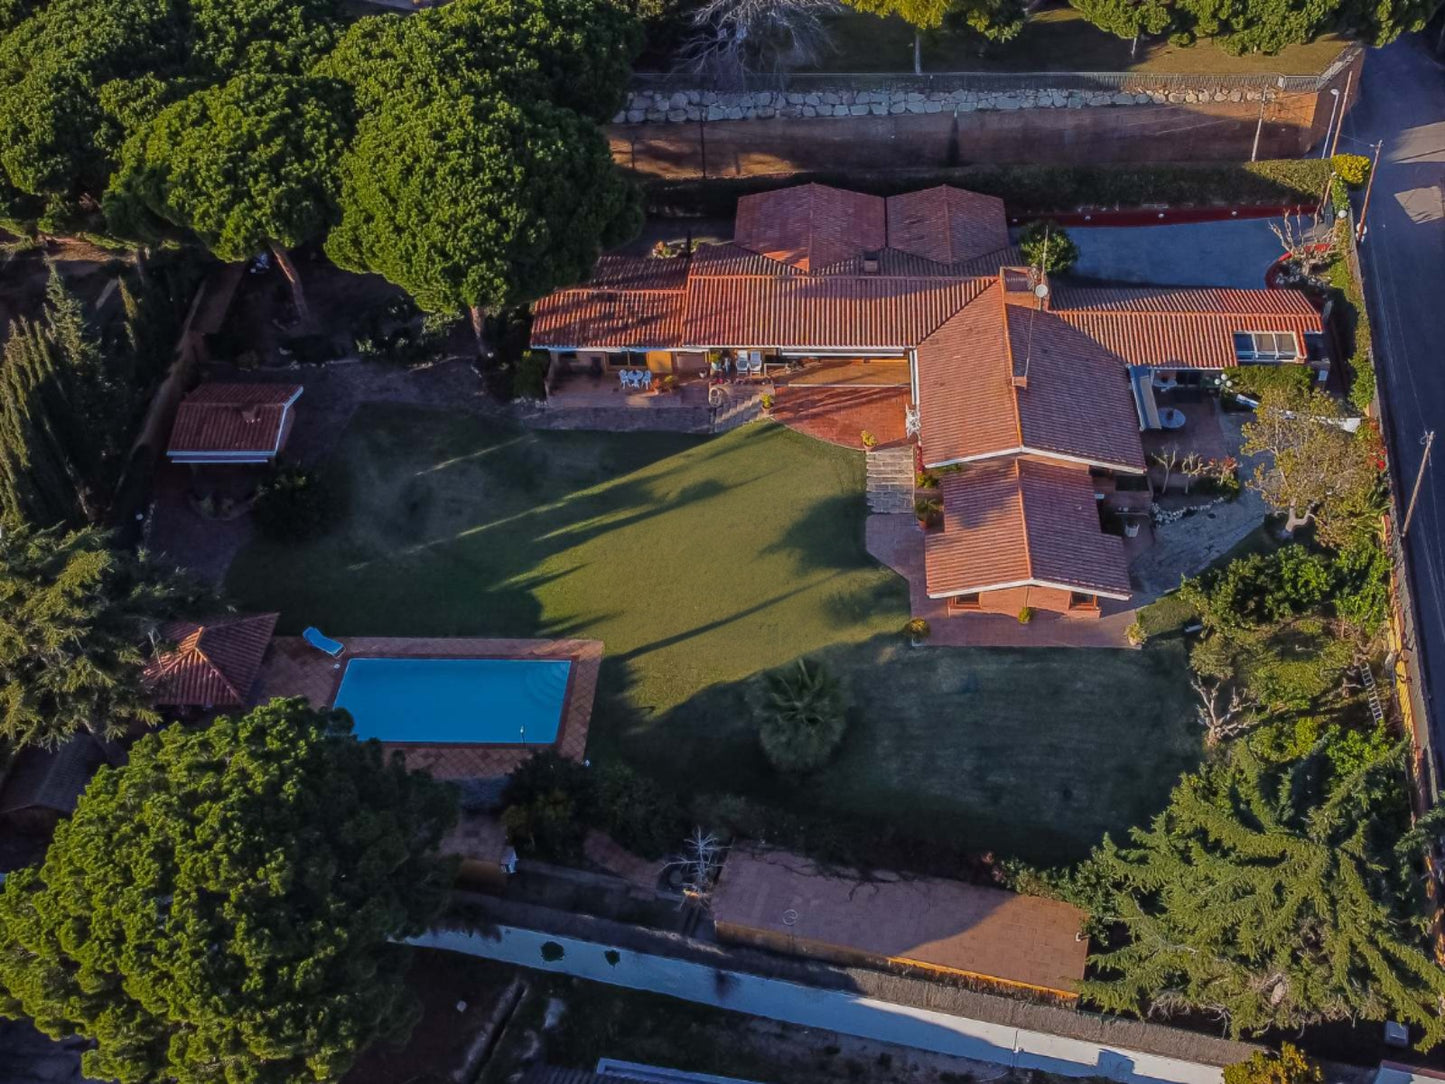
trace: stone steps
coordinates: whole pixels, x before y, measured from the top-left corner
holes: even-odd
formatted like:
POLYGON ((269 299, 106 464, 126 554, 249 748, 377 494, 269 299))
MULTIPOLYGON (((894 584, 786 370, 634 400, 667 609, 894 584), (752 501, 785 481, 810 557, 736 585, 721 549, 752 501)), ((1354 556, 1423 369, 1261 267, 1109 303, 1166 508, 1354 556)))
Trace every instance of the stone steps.
POLYGON ((724 394, 720 397, 723 401, 712 409, 711 432, 716 433, 723 433, 755 420, 762 415, 761 394, 752 391, 741 393, 725 388, 721 388, 724 394))
POLYGON ((909 444, 870 451, 866 455, 866 491, 869 510, 874 513, 911 513, 914 509, 914 489, 915 483, 913 446, 909 444))

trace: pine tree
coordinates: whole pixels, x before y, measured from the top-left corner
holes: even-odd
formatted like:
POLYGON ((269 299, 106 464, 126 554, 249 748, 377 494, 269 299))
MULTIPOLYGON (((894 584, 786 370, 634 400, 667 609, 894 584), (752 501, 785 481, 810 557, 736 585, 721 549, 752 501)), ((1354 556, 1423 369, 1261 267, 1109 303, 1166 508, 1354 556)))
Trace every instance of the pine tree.
POLYGON ((93 527, 71 532, 58 527, 39 530, 13 524, 0 533, 0 737, 18 745, 58 746, 81 730, 114 738, 130 725, 158 720, 142 678, 150 637, 164 619, 197 608, 204 596, 195 586, 141 559, 109 549, 105 535, 93 527))
POLYGON ((1212 1013, 1235 1035, 1344 1019, 1399 1020, 1418 1027, 1425 1048, 1444 1039, 1445 974, 1425 949, 1419 861, 1434 821, 1403 832, 1408 813, 1403 784, 1404 747, 1381 739, 1346 757, 1322 745, 1303 758, 1272 763, 1247 739, 1228 745, 1220 760, 1181 780, 1168 807, 1148 829, 1135 829, 1132 845, 1095 856, 1116 889, 1112 917, 1128 935, 1125 943, 1092 957, 1098 975, 1082 991, 1095 1003, 1115 1011, 1212 1013))

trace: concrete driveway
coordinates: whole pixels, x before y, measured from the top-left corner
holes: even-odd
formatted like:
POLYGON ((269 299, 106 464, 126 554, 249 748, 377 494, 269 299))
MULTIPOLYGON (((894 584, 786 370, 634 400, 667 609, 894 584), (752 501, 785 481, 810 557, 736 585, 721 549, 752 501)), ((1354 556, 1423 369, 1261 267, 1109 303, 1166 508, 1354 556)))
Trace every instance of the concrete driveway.
POLYGON ((1073 273, 1079 277, 1160 285, 1186 285, 1243 288, 1263 288, 1265 271, 1283 253, 1279 242, 1269 229, 1274 219, 1250 219, 1192 224, 1124 227, 1069 227, 1068 232, 1080 249, 1080 259, 1073 273))

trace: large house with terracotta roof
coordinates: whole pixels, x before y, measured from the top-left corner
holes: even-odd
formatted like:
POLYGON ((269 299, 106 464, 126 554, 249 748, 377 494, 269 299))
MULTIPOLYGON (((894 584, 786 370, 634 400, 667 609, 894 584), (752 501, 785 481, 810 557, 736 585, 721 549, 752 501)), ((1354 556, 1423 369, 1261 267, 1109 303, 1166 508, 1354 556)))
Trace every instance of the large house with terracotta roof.
POLYGON ((1323 318, 1303 294, 1292 290, 1137 287, 1053 287, 1011 248, 1001 200, 945 186, 884 198, 812 184, 740 198, 733 240, 672 258, 604 256, 587 284, 556 292, 535 305, 531 345, 550 352, 554 371, 635 367, 682 376, 705 373, 718 352, 745 352, 769 364, 852 359, 906 364, 908 432, 917 442, 921 465, 942 473, 943 524, 924 541, 927 595, 949 601, 951 610, 1017 613, 1025 606, 1080 616, 1098 616, 1100 599, 1128 599, 1130 586, 1122 539, 1101 530, 1100 508, 1130 506, 1147 486, 1141 431, 1162 426, 1155 388, 1202 382, 1236 365, 1302 363, 1326 372, 1323 318))

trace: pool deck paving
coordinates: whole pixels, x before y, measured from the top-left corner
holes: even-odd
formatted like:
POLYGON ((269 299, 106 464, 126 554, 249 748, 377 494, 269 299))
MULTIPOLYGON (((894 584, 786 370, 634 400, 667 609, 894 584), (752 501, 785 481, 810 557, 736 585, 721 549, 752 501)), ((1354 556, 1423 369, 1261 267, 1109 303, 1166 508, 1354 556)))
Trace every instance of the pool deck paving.
MULTIPOLYGON (((303 697, 318 709, 332 706, 347 661, 352 658, 460 658, 569 659, 573 664, 556 747, 559 754, 580 762, 584 756, 603 650, 601 641, 576 639, 541 640, 523 639, 339 637, 344 649, 336 660, 309 645, 299 637, 274 637, 257 682, 254 699, 258 704, 276 697, 303 697)), ((506 776, 543 746, 462 743, 382 743, 386 752, 402 752, 409 768, 426 770, 439 779, 485 779, 506 776)))

